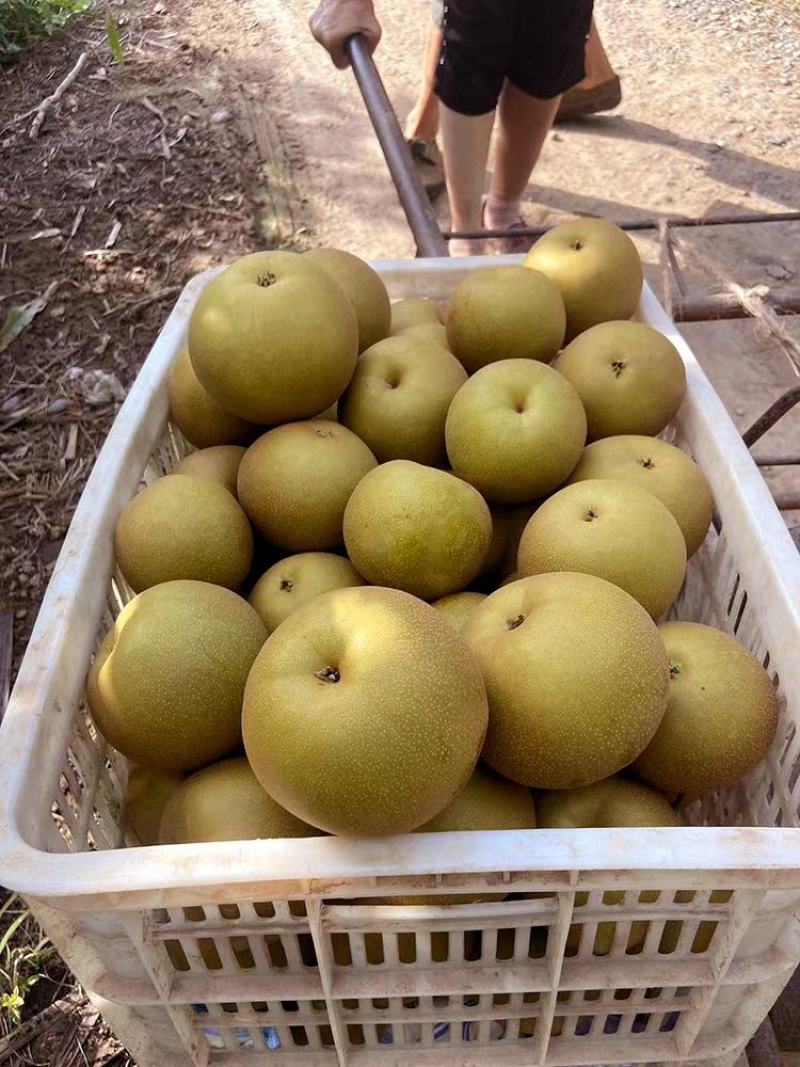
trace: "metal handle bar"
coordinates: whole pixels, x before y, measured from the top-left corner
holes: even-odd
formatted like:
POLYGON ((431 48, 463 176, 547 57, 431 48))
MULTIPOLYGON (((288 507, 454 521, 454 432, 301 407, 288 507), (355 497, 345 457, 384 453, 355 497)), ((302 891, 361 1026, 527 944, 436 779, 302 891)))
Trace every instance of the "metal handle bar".
POLYGON ((358 33, 345 41, 345 48, 368 113, 377 136, 415 242, 418 257, 448 256, 447 245, 441 233, 432 207, 417 173, 410 151, 364 37, 358 33))

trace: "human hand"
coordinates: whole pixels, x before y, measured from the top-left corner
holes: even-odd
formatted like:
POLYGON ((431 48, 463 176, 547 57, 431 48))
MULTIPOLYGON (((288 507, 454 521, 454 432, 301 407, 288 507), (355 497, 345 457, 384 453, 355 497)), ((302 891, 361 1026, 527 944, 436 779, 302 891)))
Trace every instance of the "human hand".
POLYGON ((343 69, 349 66, 349 59, 344 48, 345 40, 357 33, 363 34, 371 53, 377 46, 381 36, 381 28, 375 16, 372 0, 320 0, 319 5, 308 22, 313 36, 329 53, 337 68, 343 69))

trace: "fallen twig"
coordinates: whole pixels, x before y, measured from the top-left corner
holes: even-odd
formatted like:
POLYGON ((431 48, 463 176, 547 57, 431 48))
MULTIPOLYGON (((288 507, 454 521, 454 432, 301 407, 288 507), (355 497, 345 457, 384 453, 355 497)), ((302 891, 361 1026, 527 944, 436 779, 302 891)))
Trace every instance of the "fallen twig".
POLYGON ((85 204, 79 207, 72 225, 69 237, 70 239, 74 238, 83 219, 86 209, 85 204))
POLYGON ((167 120, 163 111, 156 106, 148 96, 144 96, 141 100, 142 105, 148 110, 159 118, 163 127, 167 127, 167 120))
POLYGON ((65 463, 73 461, 76 457, 77 451, 78 427, 77 423, 74 423, 69 426, 66 445, 63 455, 63 459, 65 463))
POLYGON ((74 83, 81 71, 88 57, 88 52, 83 51, 74 66, 51 95, 45 98, 38 106, 29 134, 30 139, 34 140, 38 137, 41 127, 48 112, 61 98, 64 92, 74 83))
POLYGON ((14 234, 4 238, 4 243, 13 244, 17 244, 44 239, 49 239, 61 236, 62 232, 59 228, 52 227, 46 229, 37 231, 31 234, 14 234))
POLYGON ((104 246, 105 249, 111 249, 115 244, 122 227, 122 223, 117 219, 115 219, 104 246))
MULTIPOLYGON (((182 285, 174 285, 167 287, 129 304, 122 309, 121 319, 126 320, 152 304, 172 297, 181 292, 182 285)), ((112 314, 115 309, 112 309, 112 314)))
POLYGON ((0 460, 0 468, 12 481, 19 482, 20 480, 19 476, 2 460, 0 460))

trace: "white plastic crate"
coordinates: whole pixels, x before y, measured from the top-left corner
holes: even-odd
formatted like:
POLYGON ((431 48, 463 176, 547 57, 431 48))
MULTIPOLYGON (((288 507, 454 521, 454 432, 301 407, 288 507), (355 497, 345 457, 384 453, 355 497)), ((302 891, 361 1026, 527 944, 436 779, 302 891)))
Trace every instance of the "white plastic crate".
MULTIPOLYGON (((698 460, 714 491, 719 524, 694 559, 674 614, 733 632, 770 670, 781 697, 781 724, 769 758, 746 782, 696 805, 688 828, 435 834, 360 841, 332 837, 119 850, 127 764, 92 729, 83 700, 85 677, 97 640, 125 598, 124 585, 112 576, 112 534, 117 516, 142 481, 173 467, 183 446, 166 427, 168 369, 184 341, 187 321, 207 274, 188 284, 136 380, 95 465, 62 550, 0 733, 0 882, 23 893, 60 951, 142 1067, 273 1064, 436 1065, 670 1063, 733 1064, 800 958, 800 785, 800 560, 766 488, 721 403, 688 348, 647 288, 640 317, 669 336, 686 362, 689 393, 674 423, 674 440, 698 460), (538 895, 482 904, 440 906, 436 898, 452 889, 538 895), (406 908, 362 903, 368 897, 429 892, 430 907, 406 908)), ((378 263, 392 296, 446 296, 455 283, 484 260, 378 263)))

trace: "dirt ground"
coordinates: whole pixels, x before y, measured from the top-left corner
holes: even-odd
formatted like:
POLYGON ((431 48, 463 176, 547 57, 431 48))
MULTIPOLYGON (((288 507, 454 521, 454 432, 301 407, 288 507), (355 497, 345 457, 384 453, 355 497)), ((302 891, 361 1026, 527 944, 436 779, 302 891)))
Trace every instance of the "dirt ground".
POLYGON ((101 18, 77 19, 61 35, 35 48, 0 76, 0 303, 3 313, 45 294, 48 305, 0 356, 0 577, 3 605, 15 614, 15 663, 25 645, 36 609, 85 478, 116 409, 184 281, 197 272, 270 243, 272 212, 248 93, 259 99, 267 71, 263 64, 244 82, 238 62, 219 63, 228 43, 247 40, 254 49, 267 43, 237 7, 207 0, 200 6, 180 2, 169 6, 128 0, 120 20, 125 60, 122 69, 112 63, 101 18), (82 51, 88 58, 80 77, 48 117, 37 140, 30 140, 31 112, 58 84, 82 51))
MULTIPOLYGON (((414 246, 352 76, 335 70, 307 33, 310 0, 171 0, 114 0, 126 63, 121 67, 111 58, 101 17, 86 15, 0 72, 0 323, 10 309, 42 296, 47 305, 0 355, 0 676, 3 638, 13 622, 15 665, 21 656, 75 503, 111 420, 181 285, 197 271, 261 247, 335 245, 372 259, 412 257, 414 246), (48 115, 37 139, 29 139, 33 112, 85 51, 88 57, 79 78, 48 115)), ((743 0, 597 0, 598 25, 623 83, 624 100, 615 113, 559 127, 550 135, 525 201, 529 222, 552 222, 571 213, 598 213, 617 219, 800 209, 800 5, 790 0, 752 5, 743 0)), ((800 285, 800 222, 683 230, 678 259, 689 285, 718 291, 729 278, 745 286, 800 285)), ((797 379, 797 369, 777 342, 751 321, 686 325, 684 331, 741 429, 797 379)), ((413 102, 429 19, 428 0, 377 1, 385 35, 376 58, 397 112, 403 116, 413 102)), ((100 1027, 66 1017, 64 1031, 48 1032, 25 1053, 40 1063, 129 1063, 100 1027)), ((758 454, 800 452, 800 408, 759 443, 758 454)), ((636 237, 652 281, 662 293, 661 250, 652 230, 636 237)), ((774 492, 800 493, 800 467, 764 468, 774 492)), ((58 995, 64 974, 55 969, 51 992, 30 1000, 23 1017, 28 1019, 58 995)), ((786 329, 800 343, 798 319, 783 319, 786 329)), ((445 198, 436 205, 443 227, 447 218, 445 198)))

